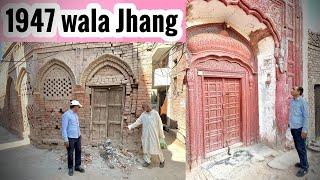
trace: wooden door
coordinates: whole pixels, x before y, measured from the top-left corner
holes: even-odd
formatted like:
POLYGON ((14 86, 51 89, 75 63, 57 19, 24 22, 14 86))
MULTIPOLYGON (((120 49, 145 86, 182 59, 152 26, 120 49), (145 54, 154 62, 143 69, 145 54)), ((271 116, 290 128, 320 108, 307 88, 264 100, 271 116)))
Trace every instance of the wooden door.
POLYGON ((114 140, 120 140, 122 136, 121 126, 122 122, 122 115, 123 93, 123 87, 108 87, 106 88, 93 88, 92 99, 92 119, 91 138, 92 142, 100 142, 106 138, 114 140))
POLYGON ((227 146, 235 143, 240 142, 240 89, 240 80, 238 79, 224 79, 224 102, 223 106, 224 120, 224 145, 227 146))
POLYGON ((316 137, 320 137, 320 85, 315 85, 314 89, 314 93, 315 97, 314 96, 315 104, 315 131, 316 137))
POLYGON ((214 150, 222 148, 224 143, 223 136, 223 113, 222 109, 223 103, 223 84, 222 79, 214 78, 205 78, 204 83, 204 141, 205 153, 208 153, 214 150))
POLYGON ((209 153, 215 150, 220 149, 227 146, 241 141, 240 134, 240 127, 241 123, 240 114, 240 79, 234 79, 212 78, 204 78, 204 96, 203 94, 204 101, 204 140, 205 154, 209 153))

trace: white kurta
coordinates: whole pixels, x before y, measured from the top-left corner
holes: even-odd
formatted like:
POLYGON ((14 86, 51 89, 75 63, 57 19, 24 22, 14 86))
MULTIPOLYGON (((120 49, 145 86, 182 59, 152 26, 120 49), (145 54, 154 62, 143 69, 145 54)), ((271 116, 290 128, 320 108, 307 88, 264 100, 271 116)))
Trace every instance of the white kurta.
POLYGON ((160 141, 159 143, 160 138, 165 138, 163 131, 163 125, 160 117, 158 112, 154 110, 149 111, 151 112, 143 112, 140 117, 136 120, 136 122, 128 126, 130 130, 140 125, 142 125, 142 137, 141 137, 143 149, 144 154, 158 154, 162 153, 160 146, 160 141))

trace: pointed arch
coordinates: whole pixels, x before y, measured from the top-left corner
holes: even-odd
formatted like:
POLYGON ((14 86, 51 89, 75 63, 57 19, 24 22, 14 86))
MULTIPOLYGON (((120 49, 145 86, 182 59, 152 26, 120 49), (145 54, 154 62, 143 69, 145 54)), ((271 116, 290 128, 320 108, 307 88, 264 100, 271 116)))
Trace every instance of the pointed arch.
POLYGON ((74 74, 68 65, 62 61, 57 59, 53 59, 48 62, 38 71, 36 81, 35 90, 38 91, 40 90, 40 87, 42 80, 47 72, 54 66, 58 66, 62 68, 67 72, 71 79, 71 82, 73 85, 76 84, 75 76, 74 74))
POLYGON ((135 82, 134 83, 135 78, 133 73, 129 65, 125 62, 119 58, 115 56, 109 54, 105 54, 99 57, 87 66, 82 74, 81 78, 80 79, 80 84, 81 86, 85 86, 88 80, 93 77, 93 75, 99 71, 102 68, 106 66, 109 66, 119 71, 125 78, 130 84, 134 84, 135 82))
POLYGON ((21 92, 20 91, 21 89, 20 88, 22 81, 24 77, 27 73, 26 69, 25 69, 23 66, 19 72, 18 77, 16 83, 16 85, 15 85, 18 92, 18 94, 19 96, 21 92))

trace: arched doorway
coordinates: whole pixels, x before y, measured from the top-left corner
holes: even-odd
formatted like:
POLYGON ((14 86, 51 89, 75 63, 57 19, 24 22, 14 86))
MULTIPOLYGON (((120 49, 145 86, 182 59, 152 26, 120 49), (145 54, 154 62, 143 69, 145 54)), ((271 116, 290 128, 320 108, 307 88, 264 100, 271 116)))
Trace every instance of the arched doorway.
POLYGON ((47 144, 58 144, 61 140, 61 114, 69 109, 70 101, 73 97, 72 91, 75 84, 75 78, 70 68, 63 62, 59 60, 53 59, 46 63, 39 71, 37 78, 37 96, 40 95, 38 105, 42 114, 44 115, 44 119, 39 122, 42 126, 41 133, 42 138, 42 143, 47 144))
POLYGON ((123 61, 115 56, 106 54, 100 57, 88 65, 81 76, 80 83, 81 86, 85 87, 85 91, 90 97, 91 114, 90 129, 90 140, 92 144, 98 143, 107 138, 112 140, 117 143, 123 140, 123 130, 125 121, 130 119, 131 112, 132 95, 133 89, 132 90, 133 81, 133 74, 129 66, 123 61))
MULTIPOLYGON (((200 164, 217 151, 227 147, 232 147, 236 145, 249 145, 260 140, 265 140, 272 143, 276 138, 277 125, 276 118, 276 94, 280 80, 275 78, 278 73, 278 69, 283 70, 283 54, 280 50, 279 31, 273 24, 269 16, 265 16, 265 12, 258 9, 251 9, 261 4, 257 2, 249 5, 242 0, 236 1, 226 1, 222 0, 200 1, 190 1, 187 15, 188 59, 187 75, 188 87, 188 105, 187 132, 188 148, 187 160, 190 168, 200 164)), ((277 12, 279 7, 272 4, 277 12)))
POLYGON ((257 141, 259 133, 258 129, 258 99, 256 95, 258 86, 257 69, 257 62, 254 57, 253 52, 248 41, 231 28, 225 28, 224 24, 210 24, 189 28, 188 49, 192 55, 190 62, 190 68, 188 74, 189 125, 189 134, 194 142, 197 158, 205 158, 209 157, 217 150, 241 143, 246 145, 257 141))
POLYGON ((23 137, 22 133, 23 127, 23 125, 20 120, 20 114, 21 116, 20 107, 20 101, 18 97, 18 93, 16 89, 15 82, 12 77, 9 76, 7 80, 6 95, 5 104, 6 102, 6 112, 4 113, 6 116, 5 124, 4 125, 8 130, 17 135, 21 138, 23 137))

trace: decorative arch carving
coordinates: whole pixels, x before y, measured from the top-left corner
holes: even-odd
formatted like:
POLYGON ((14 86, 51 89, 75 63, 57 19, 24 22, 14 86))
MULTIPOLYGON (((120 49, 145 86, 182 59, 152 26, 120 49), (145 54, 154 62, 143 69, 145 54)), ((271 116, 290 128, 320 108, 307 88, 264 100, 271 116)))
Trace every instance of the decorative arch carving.
POLYGON ((63 62, 59 60, 55 59, 48 61, 41 69, 40 69, 37 77, 36 86, 35 85, 37 92, 42 91, 42 93, 45 97, 50 98, 59 98, 61 95, 61 98, 65 98, 71 96, 72 88, 76 81, 75 82, 75 77, 71 69, 63 62))
POLYGON ((83 86, 85 86, 91 78, 103 68, 108 67, 110 67, 121 73, 124 77, 124 81, 126 81, 128 83, 133 84, 134 82, 134 76, 132 71, 128 64, 119 58, 112 55, 106 54, 101 56, 100 57, 88 65, 82 74, 80 81, 80 85, 83 86))
POLYGON ((206 24, 204 25, 194 26, 188 30, 189 40, 188 49, 191 53, 191 57, 189 61, 190 65, 187 73, 188 85, 188 107, 188 121, 187 126, 189 137, 188 142, 190 150, 188 160, 190 165, 199 163, 208 157, 205 151, 205 117, 205 101, 203 97, 205 97, 205 81, 209 78, 221 78, 225 83, 225 79, 238 79, 241 87, 239 91, 241 100, 241 121, 239 125, 243 129, 240 131, 241 141, 247 145, 256 142, 258 139, 258 104, 257 94, 258 80, 257 73, 258 69, 257 65, 251 44, 242 36, 234 30, 230 28, 225 29, 221 24, 206 24), (254 110, 249 112, 249 108, 254 110))
POLYGON ((254 69, 240 60, 236 59, 230 59, 232 58, 226 56, 222 57, 221 57, 214 55, 210 54, 212 55, 207 55, 203 57, 199 58, 195 61, 194 62, 194 67, 201 69, 209 69, 212 71, 218 71, 223 72, 221 71, 228 72, 249 72, 254 73, 254 69))
POLYGON ((218 52, 216 53, 223 52, 227 52, 231 55, 235 57, 238 57, 247 61, 248 61, 252 58, 252 54, 250 49, 245 45, 241 42, 234 39, 230 37, 218 34, 204 33, 200 34, 195 35, 188 40, 188 46, 189 50, 193 53, 198 53, 204 51, 211 50, 215 50, 218 52), (202 45, 205 44, 205 46, 202 45))

